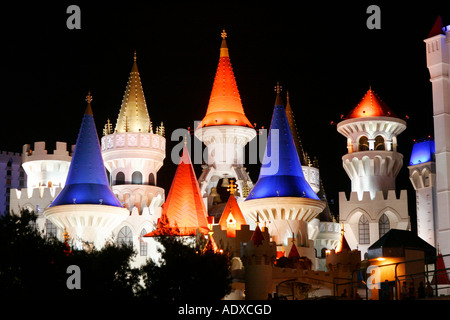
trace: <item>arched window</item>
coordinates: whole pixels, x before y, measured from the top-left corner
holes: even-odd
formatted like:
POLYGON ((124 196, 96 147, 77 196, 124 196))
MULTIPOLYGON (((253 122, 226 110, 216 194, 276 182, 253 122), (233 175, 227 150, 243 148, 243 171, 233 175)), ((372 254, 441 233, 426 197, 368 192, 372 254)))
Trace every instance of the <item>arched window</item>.
POLYGON ((135 171, 134 173, 133 171, 132 178, 132 184, 142 184, 142 176, 141 172, 137 171, 135 171))
POLYGON ((385 142, 384 138, 380 135, 378 135, 375 139, 375 150, 385 150, 385 142))
POLYGON ((125 176, 123 172, 118 172, 116 175, 115 181, 115 185, 120 185, 125 184, 125 176))
POLYGON ((359 236, 359 244, 368 244, 370 243, 369 226, 369 222, 366 216, 362 215, 359 220, 358 224, 359 236))
POLYGON ((132 232, 130 228, 128 226, 124 226, 119 230, 117 241, 119 246, 123 245, 128 246, 132 246, 133 244, 132 236, 132 232))
POLYGON ((389 218, 385 215, 387 214, 383 214, 380 218, 379 223, 379 236, 380 238, 390 230, 390 223, 389 218))
POLYGON ((369 150, 369 146, 368 139, 366 136, 361 136, 359 140, 358 152, 359 151, 365 151, 369 150))
POLYGON ((46 222, 46 236, 50 238, 57 237, 57 228, 51 221, 47 219, 46 222))
POLYGON ((147 233, 146 229, 142 229, 142 230, 140 234, 140 255, 143 256, 147 256, 148 252, 147 254, 148 245, 147 242, 144 241, 144 235, 148 234, 147 233))
POLYGON ((156 183, 155 182, 155 175, 152 173, 150 173, 149 176, 149 185, 153 185, 153 187, 156 183))

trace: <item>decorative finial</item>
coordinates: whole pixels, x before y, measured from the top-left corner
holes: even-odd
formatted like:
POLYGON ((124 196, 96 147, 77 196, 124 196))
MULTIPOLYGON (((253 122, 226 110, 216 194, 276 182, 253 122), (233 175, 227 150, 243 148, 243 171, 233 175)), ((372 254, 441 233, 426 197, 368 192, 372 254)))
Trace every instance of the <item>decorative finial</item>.
POLYGON ((234 195, 234 194, 237 189, 236 185, 234 183, 234 179, 230 179, 230 182, 228 186, 227 191, 231 192, 230 193, 230 195, 234 195))
POLYGON ((221 34, 221 36, 224 40, 227 36, 227 32, 226 34, 225 30, 224 28, 221 34))
POLYGON ((88 103, 89 104, 92 102, 93 98, 90 93, 90 92, 89 90, 87 97, 86 95, 86 100, 88 103))
POLYGON ((136 61, 136 50, 134 50, 134 57, 133 58, 135 63, 136 61))
POLYGON ((280 94, 282 90, 282 85, 281 87, 278 81, 275 87, 274 88, 274 92, 275 90, 277 94, 280 94))
POLYGON ((85 110, 85 115, 93 115, 92 109, 91 107, 91 103, 93 99, 90 93, 90 92, 89 90, 87 97, 86 95, 87 106, 85 110))

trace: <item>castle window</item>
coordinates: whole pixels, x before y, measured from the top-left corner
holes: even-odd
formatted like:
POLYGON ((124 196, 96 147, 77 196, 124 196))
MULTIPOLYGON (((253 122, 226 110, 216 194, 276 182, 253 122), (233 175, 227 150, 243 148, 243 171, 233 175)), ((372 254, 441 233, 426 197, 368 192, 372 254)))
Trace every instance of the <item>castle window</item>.
POLYGON ((150 173, 149 176, 149 185, 153 185, 153 187, 156 183, 155 182, 155 177, 153 173, 150 173))
POLYGON ((136 172, 133 172, 132 177, 132 184, 142 184, 142 173, 138 171, 134 171, 136 172))
POLYGON ((379 236, 380 238, 390 230, 390 223, 389 218, 385 215, 387 214, 383 214, 380 218, 379 223, 379 236))
POLYGON ((365 151, 369 150, 369 145, 368 138, 365 136, 361 136, 359 140, 358 152, 359 151, 365 151))
POLYGON ((130 228, 127 226, 125 226, 121 228, 118 234, 117 242, 119 246, 123 245, 128 246, 132 246, 133 244, 132 236, 132 232, 130 228))
POLYGON ((118 172, 116 175, 115 182, 114 184, 116 185, 120 185, 125 184, 125 176, 123 172, 118 172))
POLYGON ((57 235, 57 228, 50 220, 46 220, 46 236, 50 238, 56 237, 57 235))
POLYGON ((369 226, 369 222, 367 218, 363 215, 362 215, 358 222, 359 236, 359 243, 362 244, 368 244, 370 243, 369 226))
POLYGON ((143 239, 144 237, 147 233, 146 229, 142 229, 141 233, 140 234, 140 255, 143 256, 147 256, 148 246, 147 241, 146 243, 143 239))
POLYGON ((380 135, 378 135, 375 139, 375 150, 385 150, 385 142, 384 138, 380 135))

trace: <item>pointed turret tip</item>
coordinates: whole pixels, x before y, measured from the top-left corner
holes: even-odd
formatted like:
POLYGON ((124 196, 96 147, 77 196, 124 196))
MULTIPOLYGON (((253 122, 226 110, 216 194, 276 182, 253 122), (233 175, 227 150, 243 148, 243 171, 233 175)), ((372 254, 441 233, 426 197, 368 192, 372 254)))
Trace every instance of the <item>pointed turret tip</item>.
POLYGON ((277 95, 276 97, 275 106, 282 105, 284 105, 282 101, 281 96, 280 94, 282 90, 282 85, 281 87, 278 81, 275 87, 274 86, 274 91, 276 91, 277 95))
POLYGON ((135 63, 136 61, 136 50, 134 50, 134 56, 133 59, 135 63))
POLYGON ((222 41, 220 49, 220 57, 229 57, 228 49, 227 44, 225 38, 227 37, 227 33, 226 33, 224 28, 221 34, 222 40, 222 41))
POLYGON ((85 115, 93 115, 92 109, 91 107, 91 103, 93 99, 93 98, 89 90, 87 97, 86 95, 87 106, 85 111, 85 115))

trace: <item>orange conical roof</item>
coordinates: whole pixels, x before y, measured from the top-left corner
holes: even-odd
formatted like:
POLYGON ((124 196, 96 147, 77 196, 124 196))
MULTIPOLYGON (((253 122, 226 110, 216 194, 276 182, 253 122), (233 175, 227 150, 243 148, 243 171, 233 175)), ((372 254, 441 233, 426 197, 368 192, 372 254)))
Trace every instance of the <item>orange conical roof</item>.
POLYGON ((371 88, 366 92, 366 93, 358 105, 347 115, 347 119, 353 118, 376 117, 382 116, 385 117, 398 117, 375 93, 371 88))
POLYGON ((344 227, 342 222, 341 227, 341 237, 339 242, 335 250, 335 253, 339 253, 344 251, 351 251, 351 249, 344 235, 344 227))
MULTIPOLYGON (((208 226, 206 209, 203 201, 198 183, 194 172, 189 154, 185 146, 170 189, 166 200, 163 206, 162 217, 166 220, 169 225, 164 227, 173 230, 179 230, 179 235, 184 235, 195 234, 197 229, 204 233, 208 233, 209 229, 208 226)), ((151 236, 151 233, 146 236, 151 236)))
POLYGON ((200 124, 200 127, 204 127, 218 125, 229 125, 244 126, 254 128, 245 115, 241 100, 234 75, 229 56, 228 49, 225 39, 227 34, 223 30, 222 37, 223 38, 220 50, 220 57, 208 106, 207 111, 205 116, 200 124))
POLYGON ((247 224, 245 219, 242 213, 234 196, 231 194, 226 205, 223 212, 218 224, 220 225, 222 230, 227 230, 227 237, 236 237, 236 230, 240 230, 242 225, 247 224))

